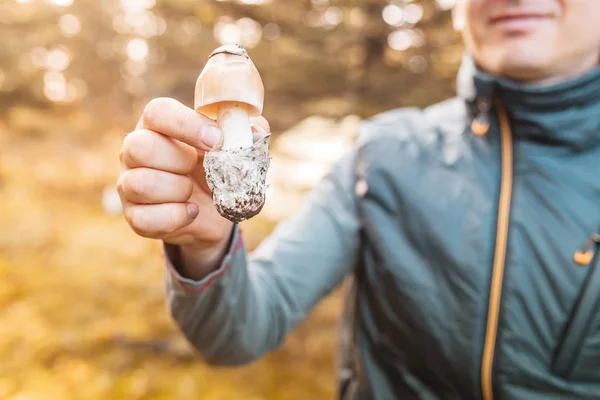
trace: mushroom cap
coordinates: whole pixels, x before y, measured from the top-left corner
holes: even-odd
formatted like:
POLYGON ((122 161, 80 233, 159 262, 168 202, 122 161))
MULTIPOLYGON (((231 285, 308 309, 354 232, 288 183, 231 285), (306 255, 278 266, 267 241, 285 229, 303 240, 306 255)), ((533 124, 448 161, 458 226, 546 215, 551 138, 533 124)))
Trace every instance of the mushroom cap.
POLYGON ((260 75, 245 49, 240 45, 224 45, 216 49, 210 54, 209 59, 197 80, 195 88, 194 104, 195 110, 212 119, 216 119, 218 109, 217 104, 223 102, 240 102, 249 105, 248 112, 250 116, 257 116, 262 114, 264 98, 264 88, 260 75))

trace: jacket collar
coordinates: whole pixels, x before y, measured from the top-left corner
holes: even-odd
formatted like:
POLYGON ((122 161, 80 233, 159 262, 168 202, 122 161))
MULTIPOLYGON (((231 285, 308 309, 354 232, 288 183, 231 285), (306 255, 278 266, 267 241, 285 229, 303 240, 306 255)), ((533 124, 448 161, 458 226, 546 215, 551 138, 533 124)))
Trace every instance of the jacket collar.
POLYGON ((544 86, 531 86, 518 83, 509 79, 488 74, 477 67, 470 56, 465 55, 457 78, 458 95, 466 100, 473 117, 481 108, 477 106, 483 102, 491 104, 491 98, 495 98, 503 103, 510 117, 515 138, 549 144, 563 146, 573 149, 582 149, 600 143, 600 66, 582 76, 561 83, 544 86))

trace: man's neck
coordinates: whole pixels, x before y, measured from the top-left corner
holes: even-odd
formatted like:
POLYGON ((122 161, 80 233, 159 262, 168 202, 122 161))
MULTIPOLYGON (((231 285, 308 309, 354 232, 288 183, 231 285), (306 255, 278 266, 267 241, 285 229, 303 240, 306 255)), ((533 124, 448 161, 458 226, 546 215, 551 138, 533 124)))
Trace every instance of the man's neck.
POLYGON ((585 59, 579 60, 577 62, 570 65, 566 68, 546 77, 539 79, 528 80, 526 79, 516 81, 518 81, 524 84, 532 86, 547 86, 556 84, 576 78, 585 74, 597 67, 600 63, 600 54, 592 54, 585 59))

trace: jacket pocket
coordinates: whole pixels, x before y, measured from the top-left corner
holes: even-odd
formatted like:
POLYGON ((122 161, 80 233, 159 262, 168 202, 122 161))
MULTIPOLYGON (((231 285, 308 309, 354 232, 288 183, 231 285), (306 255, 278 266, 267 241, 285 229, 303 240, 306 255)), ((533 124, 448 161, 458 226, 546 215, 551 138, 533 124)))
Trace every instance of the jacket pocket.
POLYGON ((598 248, 600 241, 600 233, 594 233, 583 248, 579 250, 574 258, 581 264, 588 263, 589 271, 576 302, 570 317, 554 354, 552 368, 554 373, 566 379, 583 380, 599 380, 598 371, 591 371, 585 366, 600 364, 600 348, 590 347, 590 341, 600 343, 600 334, 596 317, 599 311, 600 303, 600 252, 598 248))

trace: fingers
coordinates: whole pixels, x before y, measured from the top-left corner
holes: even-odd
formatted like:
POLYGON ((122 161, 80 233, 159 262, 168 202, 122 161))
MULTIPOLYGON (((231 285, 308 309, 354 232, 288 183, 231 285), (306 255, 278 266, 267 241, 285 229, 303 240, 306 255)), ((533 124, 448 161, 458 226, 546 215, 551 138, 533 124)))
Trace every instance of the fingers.
POLYGON ((198 152, 194 148, 153 131, 145 129, 139 129, 126 136, 121 154, 121 160, 124 166, 128 168, 134 168, 145 167, 180 174, 187 174, 193 170, 196 166, 198 161, 198 152))
POLYGON ((261 128, 262 128, 265 133, 270 133, 270 126, 267 120, 262 116, 257 116, 259 117, 255 117, 251 118, 250 122, 253 124, 257 125, 261 128))
POLYGON ((183 203, 187 201, 191 197, 193 189, 193 183, 190 177, 157 170, 148 168, 133 168, 122 173, 117 183, 117 189, 122 199, 128 202, 140 204, 155 204, 176 202, 183 203))
POLYGON ((222 141, 222 133, 215 121, 200 114, 194 110, 173 99, 167 98, 157 98, 150 101, 145 108, 142 116, 141 125, 142 127, 162 134, 185 143, 195 148, 207 151, 213 148, 222 141))
POLYGON ((198 205, 191 203, 166 203, 164 204, 153 204, 149 205, 143 204, 128 204, 124 209, 125 218, 134 231, 139 235, 150 238, 161 238, 167 235, 185 227, 194 221, 199 212, 198 205))

